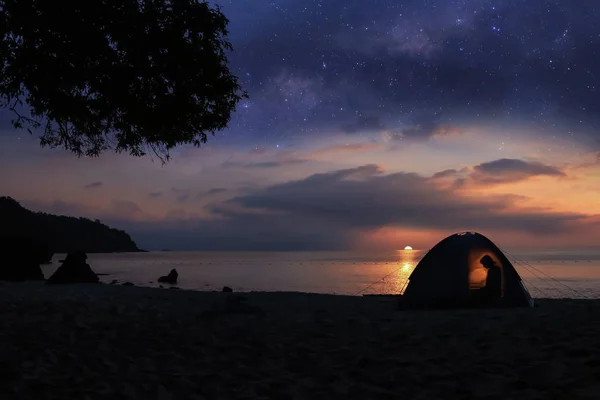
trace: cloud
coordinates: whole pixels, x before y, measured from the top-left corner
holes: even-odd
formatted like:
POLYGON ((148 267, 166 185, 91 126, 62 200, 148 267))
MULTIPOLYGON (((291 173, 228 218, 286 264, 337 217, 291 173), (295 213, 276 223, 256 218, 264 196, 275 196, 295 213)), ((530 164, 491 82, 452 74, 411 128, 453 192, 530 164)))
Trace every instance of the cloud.
POLYGON ((561 169, 535 161, 527 161, 519 159, 507 159, 505 158, 479 164, 472 167, 466 167, 459 170, 455 169, 449 169, 435 173, 431 177, 432 180, 446 181, 451 180, 454 188, 475 187, 481 185, 485 186, 512 183, 522 182, 533 178, 542 176, 560 178, 566 177, 566 174, 561 169))
MULTIPOLYGON (((429 177, 413 173, 394 172, 389 174, 376 164, 310 175, 304 178, 252 190, 225 200, 214 200, 207 205, 190 202, 171 208, 164 219, 159 220, 143 212, 137 203, 124 199, 115 199, 104 208, 96 210, 57 201, 44 211, 101 219, 107 223, 130 232, 142 247, 151 248, 234 250, 305 250, 350 249, 363 238, 383 228, 400 230, 406 232, 448 232, 474 230, 487 234, 508 236, 512 233, 533 238, 539 241, 573 233, 583 226, 590 232, 599 227, 591 222, 590 216, 579 213, 562 213, 540 208, 524 208, 530 199, 514 195, 472 196, 454 187, 441 184, 443 179, 456 179, 466 173, 473 173, 474 168, 447 170, 429 177)), ((481 163, 479 170, 498 171, 500 164, 511 171, 516 168, 510 163, 481 163)), ((519 168, 535 173, 547 173, 551 170, 537 167, 519 168)), ((225 192, 217 188, 202 191, 202 194, 225 192)))
POLYGON ((433 137, 438 137, 457 136, 462 134, 462 131, 458 128, 452 125, 440 123, 438 116, 421 116, 423 117, 416 118, 410 126, 400 129, 398 133, 392 135, 392 140, 416 140, 420 141, 424 140, 428 140, 433 137))
POLYGON ((177 201, 181 203, 187 202, 186 201, 190 198, 192 194, 191 190, 187 189, 171 188, 171 190, 175 195, 177 201))
POLYGON ((543 164, 539 162, 531 161, 526 161, 518 159, 501 159, 484 163, 475 166, 471 175, 472 179, 479 183, 488 184, 510 183, 523 181, 535 177, 539 176, 562 177, 566 176, 564 172, 555 167, 543 164))
POLYGON ((383 133, 385 141, 391 142, 408 140, 419 141, 428 140, 433 137, 452 136, 462 135, 462 131, 457 127, 453 125, 441 122, 439 113, 435 113, 419 112, 408 121, 405 127, 393 127, 398 124, 386 124, 382 117, 373 115, 360 117, 356 120, 350 123, 343 124, 341 129, 344 133, 349 134, 376 132, 383 133))
POLYGON ((455 169, 448 169, 436 173, 431 177, 434 179, 442 179, 450 177, 456 177, 459 173, 459 171, 455 169))
POLYGON ((206 197, 214 196, 215 195, 229 192, 230 189, 218 187, 214 188, 212 188, 206 191, 197 193, 194 197, 194 200, 198 201, 203 199, 206 197))
MULTIPOLYGON (((441 189, 428 178, 408 173, 397 173, 385 175, 375 165, 356 168, 311 176, 303 180, 276 185, 254 193, 234 198, 228 201, 246 209, 262 209, 319 221, 349 228, 373 228, 390 225, 418 228, 443 228, 456 229, 474 226, 491 229, 517 229, 539 234, 564 227, 565 222, 584 217, 576 214, 559 214, 537 211, 524 214, 514 211, 514 197, 492 197, 476 198, 464 197, 450 190, 441 189)), ((231 218, 229 211, 222 211, 217 207, 212 211, 231 218)))
POLYGON ((209 217, 191 217, 182 210, 173 210, 173 221, 128 223, 129 228, 147 242, 142 241, 143 246, 152 247, 154 242, 159 247, 188 249, 257 250, 349 249, 366 234, 384 227, 405 230, 450 232, 454 231, 475 230, 483 232, 514 232, 539 238, 571 232, 588 219, 587 215, 576 213, 559 213, 544 209, 524 208, 520 206, 524 200, 523 196, 505 195, 479 197, 462 195, 459 191, 438 186, 436 179, 412 173, 386 173, 376 164, 312 175, 305 178, 271 186, 223 201, 210 203, 205 209, 209 217))
POLYGON ((160 192, 152 192, 148 194, 149 196, 150 197, 155 198, 159 197, 164 193, 160 192))
POLYGON ((206 194, 208 195, 212 195, 226 192, 229 190, 225 188, 220 188, 216 187, 218 188, 213 188, 207 191, 206 194))
POLYGON ((303 164, 309 161, 305 159, 293 158, 288 159, 276 160, 271 161, 257 162, 245 162, 227 161, 222 164, 222 168, 239 168, 262 169, 275 168, 294 165, 303 164))
POLYGON ((104 185, 104 183, 100 181, 96 181, 88 184, 84 186, 84 188, 89 189, 96 188, 100 187, 104 185))

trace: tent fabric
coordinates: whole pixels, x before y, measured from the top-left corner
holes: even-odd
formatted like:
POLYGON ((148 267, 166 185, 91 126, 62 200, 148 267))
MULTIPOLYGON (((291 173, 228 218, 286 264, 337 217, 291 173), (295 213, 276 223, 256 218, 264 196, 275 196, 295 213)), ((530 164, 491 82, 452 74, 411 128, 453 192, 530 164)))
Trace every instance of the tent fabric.
POLYGON ((490 240, 481 234, 472 232, 466 232, 452 235, 441 241, 428 252, 422 259, 411 274, 403 296, 403 303, 409 306, 416 307, 498 306, 513 307, 533 307, 533 300, 530 295, 515 268, 498 247, 490 240), (491 300, 485 297, 487 270, 481 261, 488 255, 501 270, 501 282, 500 297, 491 300))

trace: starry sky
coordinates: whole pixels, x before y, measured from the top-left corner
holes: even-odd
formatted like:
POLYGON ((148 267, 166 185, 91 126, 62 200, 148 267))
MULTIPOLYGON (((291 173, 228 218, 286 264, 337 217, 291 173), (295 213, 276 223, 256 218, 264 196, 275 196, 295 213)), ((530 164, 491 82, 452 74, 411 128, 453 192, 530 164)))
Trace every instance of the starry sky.
POLYGON ((403 248, 405 244, 426 248, 455 231, 478 230, 505 247, 597 247, 600 235, 599 92, 600 11, 592 1, 506 0, 377 0, 296 0, 262 1, 232 0, 219 2, 230 23, 230 37, 234 48, 229 64, 250 96, 241 102, 229 126, 200 149, 181 147, 173 151, 173 160, 163 167, 157 160, 106 154, 96 159, 78 159, 60 150, 40 149, 36 137, 10 129, 10 114, 0 110, 0 192, 35 210, 97 218, 130 232, 140 246, 151 249, 277 250, 370 249, 403 248))

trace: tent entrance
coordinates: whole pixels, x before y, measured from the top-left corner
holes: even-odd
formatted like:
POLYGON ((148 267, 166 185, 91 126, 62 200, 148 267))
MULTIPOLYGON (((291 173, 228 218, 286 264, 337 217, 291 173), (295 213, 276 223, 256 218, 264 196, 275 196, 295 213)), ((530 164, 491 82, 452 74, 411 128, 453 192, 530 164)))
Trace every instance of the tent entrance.
POLYGON ((500 280, 499 285, 500 297, 503 297, 505 284, 504 273, 504 267, 502 261, 491 248, 482 247, 470 248, 467 255, 468 259, 467 261, 469 269, 469 289, 471 293, 471 297, 481 297, 486 289, 489 271, 485 266, 486 262, 486 258, 495 264, 499 269, 499 274, 500 280))

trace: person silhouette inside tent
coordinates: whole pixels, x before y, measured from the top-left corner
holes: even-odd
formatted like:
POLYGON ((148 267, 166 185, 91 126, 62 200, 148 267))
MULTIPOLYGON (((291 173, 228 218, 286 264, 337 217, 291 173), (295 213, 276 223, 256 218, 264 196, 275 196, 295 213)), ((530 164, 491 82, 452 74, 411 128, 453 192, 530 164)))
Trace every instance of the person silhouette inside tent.
POLYGON ((502 291, 501 285, 502 283, 502 272, 500 268, 489 255, 485 255, 480 259, 480 263, 487 269, 487 274, 485 290, 485 294, 486 300, 490 303, 496 303, 500 299, 502 291))

